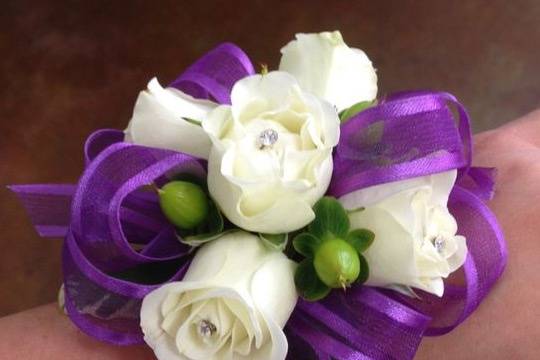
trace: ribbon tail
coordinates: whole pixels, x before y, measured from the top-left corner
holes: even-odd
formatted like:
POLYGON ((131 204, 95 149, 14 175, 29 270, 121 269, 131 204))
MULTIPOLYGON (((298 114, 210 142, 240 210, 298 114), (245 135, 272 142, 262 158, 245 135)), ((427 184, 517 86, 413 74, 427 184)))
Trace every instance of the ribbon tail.
POLYGON ((495 180, 497 173, 496 168, 482 167, 471 167, 465 175, 459 179, 458 184, 461 187, 471 192, 484 201, 492 200, 495 193, 495 180))
POLYGON ((33 225, 40 236, 46 238, 63 238, 67 233, 71 216, 70 212, 71 208, 72 199, 76 189, 76 185, 68 184, 37 184, 35 185, 11 185, 7 187, 15 193, 25 208, 33 225))

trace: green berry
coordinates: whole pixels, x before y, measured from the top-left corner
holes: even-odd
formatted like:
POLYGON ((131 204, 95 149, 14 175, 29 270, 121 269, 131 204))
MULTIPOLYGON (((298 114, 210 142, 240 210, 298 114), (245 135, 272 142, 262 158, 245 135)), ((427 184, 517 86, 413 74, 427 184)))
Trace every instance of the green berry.
POLYGON ((207 196, 200 186, 190 182, 182 181, 173 181, 168 183, 158 191, 160 204, 162 211, 169 221, 179 228, 188 230, 194 228, 202 223, 206 218, 208 214, 209 208, 208 200, 207 196))
POLYGON ((360 273, 360 261, 357 251, 348 243, 344 240, 337 238, 332 238, 324 241, 318 248, 315 253, 314 262, 314 266, 318 276, 323 283, 332 288, 345 288, 355 281, 358 277, 360 273))

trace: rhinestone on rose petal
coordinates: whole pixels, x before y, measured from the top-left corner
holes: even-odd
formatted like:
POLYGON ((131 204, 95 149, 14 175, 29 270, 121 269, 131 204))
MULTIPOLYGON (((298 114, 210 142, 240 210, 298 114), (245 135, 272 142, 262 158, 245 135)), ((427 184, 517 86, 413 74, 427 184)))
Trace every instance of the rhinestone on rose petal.
POLYGON ((216 327, 211 321, 202 319, 199 323, 198 326, 198 330, 200 335, 207 338, 213 336, 217 329, 216 327))
POLYGON ((273 129, 264 129, 259 135, 258 140, 259 148, 262 149, 271 147, 277 142, 279 137, 278 132, 273 129))
POLYGON ((442 253, 446 245, 446 241, 444 237, 440 236, 436 236, 438 237, 433 238, 432 243, 438 253, 442 253))

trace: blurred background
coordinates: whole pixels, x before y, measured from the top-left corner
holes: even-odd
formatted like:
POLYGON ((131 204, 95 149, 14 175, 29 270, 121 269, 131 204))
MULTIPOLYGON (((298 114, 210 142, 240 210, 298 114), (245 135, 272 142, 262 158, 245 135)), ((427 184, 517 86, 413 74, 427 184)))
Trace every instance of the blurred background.
POLYGON ((279 61, 279 49, 298 33, 340 29, 348 45, 364 49, 378 70, 380 94, 406 89, 437 89, 454 93, 470 111, 476 132, 496 127, 540 106, 540 2, 536 0, 470 0, 457 2, 408 0, 390 1, 231 1, 120 1, 36 1, 2 0, 0 14, 0 225, 0 316, 12 313, 55 300, 61 282, 60 263, 61 240, 42 240, 33 230, 21 206, 3 185, 23 183, 75 183, 82 170, 82 145, 87 135, 97 128, 125 128, 137 95, 151 77, 156 76, 165 84, 173 80, 182 70, 205 52, 223 41, 231 41, 243 48, 255 63, 264 62, 275 68, 279 61))

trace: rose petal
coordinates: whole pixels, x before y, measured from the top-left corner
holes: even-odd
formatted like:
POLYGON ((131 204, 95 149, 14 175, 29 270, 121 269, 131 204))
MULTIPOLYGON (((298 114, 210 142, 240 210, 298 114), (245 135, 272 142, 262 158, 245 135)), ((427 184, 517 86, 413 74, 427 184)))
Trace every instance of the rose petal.
POLYGON ((464 263, 466 259, 468 252, 466 242, 466 238, 458 235, 454 237, 454 241, 457 247, 456 251, 454 252, 452 256, 447 259, 449 265, 452 272, 456 270, 461 267, 464 263))
POLYGON ((208 101, 195 99, 175 89, 163 89, 155 78, 148 84, 148 91, 142 91, 137 99, 131 120, 128 126, 126 140, 136 144, 184 152, 202 158, 207 158, 211 147, 211 141, 201 126, 190 123, 183 118, 203 120, 207 113, 217 105, 208 101))
POLYGON ((375 240, 371 246, 363 253, 369 265, 370 274, 366 284, 374 286, 384 286, 392 284, 396 284, 411 285, 419 275, 416 268, 413 240, 408 231, 389 213, 383 209, 372 207, 360 212, 354 213, 350 215, 351 225, 351 229, 362 228, 368 228, 376 234, 375 240))
POLYGON ((281 49, 282 56, 279 67, 280 70, 289 72, 297 78, 302 88, 324 99, 337 106, 340 111, 362 101, 372 101, 377 95, 377 75, 369 59, 364 52, 358 49, 350 48, 344 42, 340 33, 336 31, 316 34, 297 34, 295 39, 281 49))
POLYGON ((283 327, 289 318, 296 304, 297 295, 294 280, 294 273, 298 264, 277 254, 273 257, 257 270, 251 281, 251 293, 255 307, 267 317, 270 317, 278 326, 283 327), (276 296, 272 294, 280 294, 280 296, 276 296))

